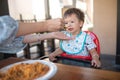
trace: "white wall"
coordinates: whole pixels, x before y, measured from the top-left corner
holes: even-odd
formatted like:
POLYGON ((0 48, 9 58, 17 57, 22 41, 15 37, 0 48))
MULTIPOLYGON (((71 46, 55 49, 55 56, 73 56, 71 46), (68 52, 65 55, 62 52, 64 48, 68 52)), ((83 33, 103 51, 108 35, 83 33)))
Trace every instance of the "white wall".
POLYGON ((100 40, 101 48, 101 53, 107 54, 116 55, 116 32, 117 24, 116 26, 117 22, 117 0, 94 0, 94 6, 92 7, 94 7, 93 11, 94 9, 93 14, 94 12, 93 16, 94 14, 93 18, 94 24, 93 32, 95 32, 98 36, 100 40))
POLYGON ((27 14, 22 16, 30 17, 33 13, 32 13, 32 0, 15 0, 14 2, 13 0, 8 0, 8 4, 9 4, 9 11, 10 11, 10 14, 13 18, 18 19, 21 17, 19 16, 20 14, 27 14), (27 4, 27 5, 26 5, 27 4), (26 7, 27 6, 27 7, 26 7))
POLYGON ((14 0, 8 0, 9 8, 10 15, 15 19, 20 19, 20 14, 22 14, 22 17, 25 19, 33 19, 35 14, 36 17, 38 19, 36 20, 45 19, 45 13, 44 4, 44 0, 18 0, 12 1, 14 0))

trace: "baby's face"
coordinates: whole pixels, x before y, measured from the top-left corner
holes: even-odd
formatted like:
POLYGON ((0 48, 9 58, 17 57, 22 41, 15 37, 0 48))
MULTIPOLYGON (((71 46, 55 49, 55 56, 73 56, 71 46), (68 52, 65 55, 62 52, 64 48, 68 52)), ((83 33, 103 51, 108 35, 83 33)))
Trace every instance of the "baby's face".
POLYGON ((74 35, 80 34, 78 33, 81 31, 82 23, 83 22, 79 21, 75 14, 71 14, 73 15, 68 15, 68 16, 64 18, 65 27, 66 31, 67 31, 73 34, 74 35))

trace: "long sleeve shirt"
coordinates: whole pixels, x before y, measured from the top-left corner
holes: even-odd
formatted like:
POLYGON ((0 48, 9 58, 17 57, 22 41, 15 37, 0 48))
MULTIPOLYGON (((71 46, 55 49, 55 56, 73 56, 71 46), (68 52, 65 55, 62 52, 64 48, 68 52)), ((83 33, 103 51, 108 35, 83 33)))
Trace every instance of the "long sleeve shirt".
POLYGON ((0 52, 5 53, 7 53, 12 54, 24 49, 24 47, 27 45, 23 43, 23 40, 24 36, 16 37, 16 36, 18 29, 19 25, 18 21, 15 20, 9 16, 5 15, 7 16, 0 16, 0 52))

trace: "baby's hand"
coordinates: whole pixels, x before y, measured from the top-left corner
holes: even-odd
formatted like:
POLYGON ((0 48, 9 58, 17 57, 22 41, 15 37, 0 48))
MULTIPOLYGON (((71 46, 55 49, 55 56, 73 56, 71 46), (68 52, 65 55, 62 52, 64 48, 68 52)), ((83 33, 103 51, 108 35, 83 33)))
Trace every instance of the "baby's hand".
POLYGON ((100 58, 96 56, 94 57, 93 58, 91 62, 91 65, 96 68, 100 68, 101 67, 101 63, 99 59, 100 58))
POLYGON ((54 53, 51 53, 49 56, 49 60, 52 61, 58 60, 54 57, 56 57, 54 53))

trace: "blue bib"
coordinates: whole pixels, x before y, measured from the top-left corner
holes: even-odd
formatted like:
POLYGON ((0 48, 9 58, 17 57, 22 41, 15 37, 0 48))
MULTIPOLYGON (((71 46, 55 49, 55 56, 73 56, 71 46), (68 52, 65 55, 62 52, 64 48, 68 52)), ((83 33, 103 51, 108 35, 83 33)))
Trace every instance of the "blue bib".
MULTIPOLYGON (((68 54, 77 54, 81 53, 81 52, 84 48, 85 43, 87 34, 84 32, 80 32, 76 37, 74 40, 61 40, 60 43, 60 48, 65 52, 68 54)), ((72 36, 70 33, 66 32, 64 32, 66 35, 70 37, 71 36, 72 36)))

